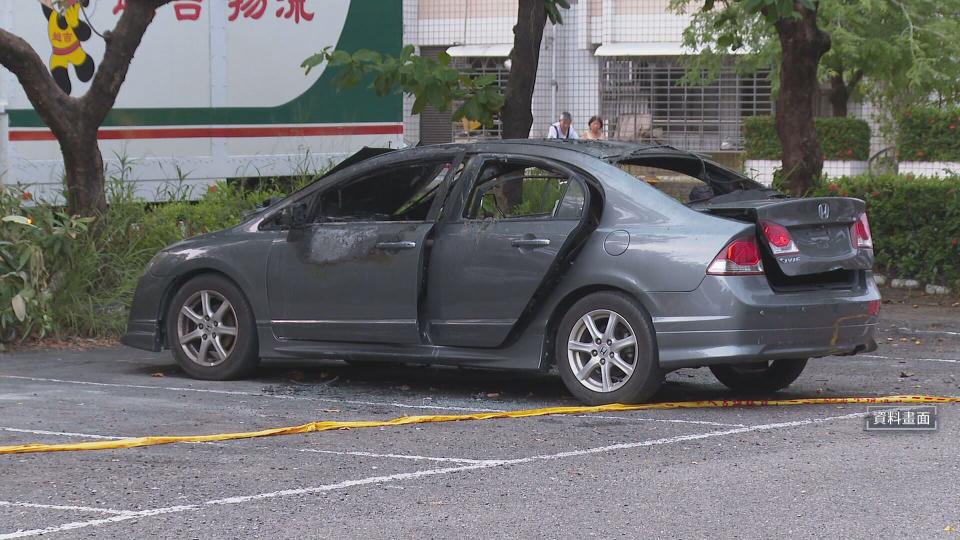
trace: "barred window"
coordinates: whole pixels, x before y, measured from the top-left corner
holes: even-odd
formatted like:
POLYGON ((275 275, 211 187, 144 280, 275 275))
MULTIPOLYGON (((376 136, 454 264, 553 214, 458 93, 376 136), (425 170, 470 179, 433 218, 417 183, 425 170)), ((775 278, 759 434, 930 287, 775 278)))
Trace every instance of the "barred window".
MULTIPOLYGON (((451 59, 451 66, 455 67, 462 72, 477 76, 491 74, 496 76, 497 80, 496 84, 504 91, 510 70, 504 65, 507 59, 503 57, 460 57, 451 59)), ((478 123, 465 119, 453 122, 452 127, 452 141, 458 141, 493 139, 501 138, 502 128, 500 119, 496 118, 493 126, 483 126, 478 123)), ((458 103, 453 107, 459 107, 458 103)))
POLYGON ((744 116, 771 114, 770 83, 765 72, 752 75, 738 75, 731 66, 724 67, 716 80, 708 85, 698 86, 679 83, 687 72, 676 57, 611 57, 603 59, 601 66, 601 111, 607 119, 610 137, 614 139, 639 141, 670 145, 700 151, 735 150, 742 148, 741 122, 744 116))

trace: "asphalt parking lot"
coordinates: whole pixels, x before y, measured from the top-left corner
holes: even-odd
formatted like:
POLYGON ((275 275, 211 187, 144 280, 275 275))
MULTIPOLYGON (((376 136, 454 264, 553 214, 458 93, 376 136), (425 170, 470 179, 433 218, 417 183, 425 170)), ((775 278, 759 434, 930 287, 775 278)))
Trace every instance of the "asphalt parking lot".
MULTIPOLYGON (((815 406, 645 411, 466 422, 327 432, 215 443, 179 444, 131 449, 0 456, 0 539, 40 536, 64 537, 253 538, 667 537, 672 538, 869 537, 960 538, 960 405, 940 405, 940 430, 934 433, 874 433, 863 431, 865 405, 815 406)), ((168 353, 152 354, 121 347, 88 351, 28 351, 3 354, 0 363, 0 444, 79 442, 126 436, 200 434, 244 431, 299 424, 314 420, 373 420, 413 414, 447 414, 483 410, 508 410, 575 404, 556 376, 417 366, 379 368, 335 362, 265 362, 254 381, 206 382, 188 379, 173 365, 168 353)), ((884 306, 880 350, 867 356, 814 359, 797 382, 777 398, 916 394, 960 396, 960 312, 956 308, 884 306)), ((748 398, 726 390, 704 369, 673 372, 655 401, 748 398)))

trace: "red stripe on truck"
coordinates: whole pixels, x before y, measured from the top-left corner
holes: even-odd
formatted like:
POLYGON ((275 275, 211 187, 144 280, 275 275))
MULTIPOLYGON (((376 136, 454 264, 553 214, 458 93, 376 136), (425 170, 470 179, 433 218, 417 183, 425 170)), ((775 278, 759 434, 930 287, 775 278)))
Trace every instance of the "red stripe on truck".
MULTIPOLYGON (((202 138, 242 138, 359 135, 396 135, 403 134, 403 124, 351 125, 332 125, 281 127, 208 127, 186 128, 124 128, 102 129, 98 132, 98 140, 159 139, 202 138)), ((11 129, 10 134, 10 141, 53 141, 56 137, 48 130, 23 130, 11 129)))

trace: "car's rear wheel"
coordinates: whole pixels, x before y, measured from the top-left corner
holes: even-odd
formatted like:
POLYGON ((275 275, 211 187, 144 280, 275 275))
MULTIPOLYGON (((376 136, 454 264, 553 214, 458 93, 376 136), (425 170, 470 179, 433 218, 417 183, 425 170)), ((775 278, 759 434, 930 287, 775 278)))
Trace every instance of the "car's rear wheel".
POLYGON ((721 383, 734 390, 748 392, 772 392, 785 388, 794 382, 803 371, 808 359, 783 359, 781 360, 736 364, 710 366, 710 370, 721 383))
POLYGON ((556 334, 556 365, 563 381, 572 394, 580 400, 591 405, 614 403, 638 403, 649 399, 660 387, 663 376, 659 366, 653 329, 648 315, 634 300, 623 294, 612 292, 601 292, 586 296, 571 307, 559 325, 556 334))
POLYGON ((167 340, 175 359, 184 371, 194 378, 210 380, 225 380, 239 378, 250 374, 258 365, 258 343, 253 313, 243 294, 232 282, 221 276, 211 274, 197 277, 184 284, 172 299, 167 319, 167 340))

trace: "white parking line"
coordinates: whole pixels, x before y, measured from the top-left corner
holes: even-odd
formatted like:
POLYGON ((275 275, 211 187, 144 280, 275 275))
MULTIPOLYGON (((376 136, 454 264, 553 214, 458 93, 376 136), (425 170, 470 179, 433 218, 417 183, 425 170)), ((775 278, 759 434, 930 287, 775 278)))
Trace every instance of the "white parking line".
POLYGON ((923 361, 947 363, 960 363, 960 359, 929 358, 916 358, 894 357, 881 355, 862 354, 858 355, 867 358, 872 358, 905 361, 923 361))
MULTIPOLYGON (((174 387, 83 381, 21 376, 0 374, 0 378, 32 381, 93 386, 191 392, 238 396, 260 397, 289 400, 297 400, 358 405, 430 410, 470 412, 504 412, 504 409, 477 408, 433 405, 420 405, 392 402, 379 402, 343 399, 284 395, 228 390, 203 389, 184 387, 174 387)), ((689 420, 642 418, 588 415, 577 415, 571 417, 582 418, 598 418, 671 423, 682 423, 706 425, 721 427, 740 427, 745 424, 736 424, 689 420)))
POLYGON ((0 431, 19 433, 23 433, 41 435, 48 435, 83 438, 112 440, 122 438, 124 437, 112 436, 107 436, 79 433, 54 431, 38 430, 26 429, 0 426, 0 431))
POLYGON ((920 330, 901 327, 897 329, 903 332, 926 334, 938 334, 956 336, 960 336, 960 332, 937 330, 920 330))
POLYGON ((209 500, 198 504, 162 508, 140 511, 93 520, 75 522, 38 529, 24 530, 0 535, 0 540, 9 540, 103 525, 145 517, 199 510, 207 506, 238 504, 253 501, 325 492, 359 486, 380 484, 489 468, 523 464, 541 461, 556 460, 622 450, 656 446, 733 435, 818 424, 838 420, 862 417, 869 413, 862 412, 838 416, 750 426, 726 430, 617 444, 594 448, 505 460, 493 460, 467 465, 364 478, 323 485, 209 500))
POLYGON ((70 380, 0 374, 0 378, 31 381, 93 386, 189 392, 237 396, 260 397, 286 400, 307 401, 372 406, 378 406, 426 410, 436 410, 470 412, 504 412, 499 409, 475 408, 465 407, 430 405, 421 405, 393 402, 379 402, 344 399, 298 396, 229 390, 203 389, 198 388, 157 386, 70 380))
POLYGON ((642 422, 646 421, 651 422, 676 423, 702 425, 707 425, 717 427, 744 427, 747 425, 740 423, 723 423, 707 421, 668 419, 642 418, 600 415, 594 415, 577 415, 572 417, 579 418, 589 418, 608 419, 632 421, 642 422))
POLYGON ((4 501, 0 499, 0 506, 60 510, 93 513, 98 513, 118 515, 126 515, 134 513, 133 511, 118 510, 106 508, 78 506, 66 505, 54 505, 20 502, 4 501))
MULTIPOLYGON (((279 449, 299 452, 316 453, 335 455, 381 458, 460 463, 484 463, 492 460, 483 460, 460 458, 436 457, 389 453, 385 454, 356 451, 338 451, 309 448, 301 448, 281 447, 279 449)), ((0 426, 0 431, 34 434, 109 440, 133 438, 129 436, 108 436, 79 433, 25 429, 0 426)), ((196 444, 225 447, 230 445, 225 442, 194 442, 189 444, 196 444)), ((277 447, 260 447, 264 450, 277 451, 277 447)), ((4 501, 0 501, 1 506, 4 501)))
POLYGON ((300 452, 328 454, 335 455, 401 459, 440 462, 446 462, 470 464, 474 464, 495 462, 498 460, 481 460, 461 458, 435 457, 400 454, 385 454, 357 451, 337 451, 308 448, 293 448, 293 450, 300 452))

